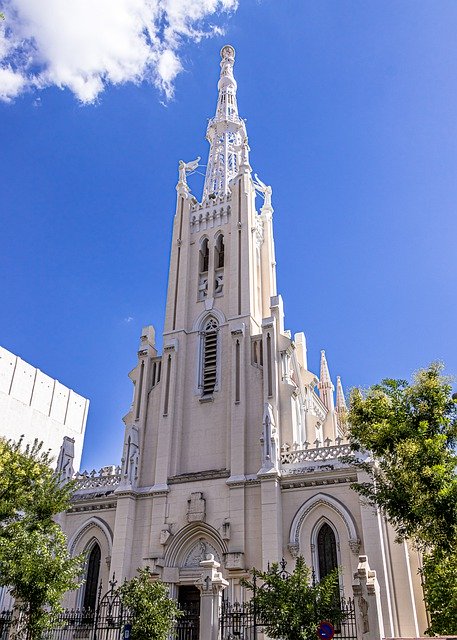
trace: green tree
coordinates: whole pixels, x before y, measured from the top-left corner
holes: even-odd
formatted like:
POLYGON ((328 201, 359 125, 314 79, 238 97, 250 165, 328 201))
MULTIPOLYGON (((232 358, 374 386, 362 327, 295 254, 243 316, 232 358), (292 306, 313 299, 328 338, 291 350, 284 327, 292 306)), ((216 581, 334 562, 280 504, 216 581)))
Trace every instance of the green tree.
POLYGON ((77 576, 81 573, 82 558, 70 558, 65 537, 60 527, 53 519, 56 514, 68 508, 72 485, 61 485, 51 466, 49 453, 42 451, 42 445, 36 441, 32 446, 22 447, 22 442, 14 443, 0 439, 0 584, 9 587, 21 612, 26 636, 31 640, 40 638, 44 629, 49 625, 54 613, 60 609, 60 600, 65 592, 78 586, 77 576))
POLYGON ((457 572, 448 570, 451 565, 457 570, 457 457, 455 448, 457 441, 457 407, 451 395, 449 380, 442 375, 442 364, 435 363, 415 374, 412 384, 405 381, 387 379, 363 392, 358 389, 352 390, 348 420, 349 439, 354 451, 370 451, 374 457, 372 461, 361 462, 353 459, 354 463, 368 474, 370 480, 353 486, 370 504, 381 509, 395 529, 399 540, 410 539, 424 554, 424 593, 431 620, 430 633, 457 634, 457 572))
POLYGON ((120 593, 123 604, 128 608, 132 615, 132 640, 166 640, 172 628, 175 621, 181 614, 175 601, 169 597, 168 589, 165 584, 154 580, 148 567, 138 569, 138 575, 120 587, 120 593))
POLYGON ((295 570, 289 575, 285 574, 276 562, 264 573, 254 569, 251 575, 256 578, 255 588, 253 580, 244 580, 243 584, 253 592, 253 603, 267 635, 272 638, 280 638, 286 640, 315 640, 318 626, 321 621, 328 620, 335 624, 341 621, 342 615, 339 599, 339 583, 337 570, 326 576, 318 583, 312 585, 310 568, 305 564, 303 557, 299 556, 296 561, 295 570), (259 589, 259 578, 263 584, 259 589))

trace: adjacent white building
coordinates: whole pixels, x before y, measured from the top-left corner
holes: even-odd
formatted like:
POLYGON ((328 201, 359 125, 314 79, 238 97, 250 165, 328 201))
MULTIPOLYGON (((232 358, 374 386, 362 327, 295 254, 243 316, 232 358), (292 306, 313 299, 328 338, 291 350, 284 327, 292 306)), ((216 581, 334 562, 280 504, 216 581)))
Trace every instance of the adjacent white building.
MULTIPOLYGON (((134 400, 125 418, 125 437, 121 464, 98 473, 77 475, 79 485, 71 511, 63 517, 72 553, 87 553, 87 583, 78 593, 69 596, 68 605, 94 606, 97 584, 115 575, 118 580, 132 577, 139 566, 149 565, 183 604, 192 602, 211 623, 211 602, 224 590, 228 600, 245 598, 240 580, 251 567, 263 568, 284 557, 291 568, 298 554, 302 554, 319 579, 337 565, 342 565, 341 592, 349 597, 356 593, 361 638, 374 631, 375 617, 379 635, 415 637, 427 628, 418 574, 418 557, 407 545, 394 543, 394 532, 380 515, 362 504, 350 485, 359 478, 359 471, 339 459, 349 452, 344 430, 345 400, 339 377, 335 389, 323 351, 319 376, 308 369, 305 334, 292 334, 285 328, 283 302, 276 286, 272 190, 251 171, 246 123, 238 114, 233 47, 223 47, 216 114, 208 123, 207 138, 210 145, 203 195, 192 194, 185 177, 199 162, 180 162, 174 222, 162 353, 157 350, 153 326, 143 329, 135 367, 129 374, 134 386, 134 400)), ((200 638, 216 637, 205 631, 200 638)))
POLYGON ((36 438, 43 443, 43 451, 50 450, 57 467, 67 475, 79 470, 81 458, 89 404, 88 400, 2 347, 0 347, 0 437, 17 441, 22 437, 25 444, 32 444, 36 438))

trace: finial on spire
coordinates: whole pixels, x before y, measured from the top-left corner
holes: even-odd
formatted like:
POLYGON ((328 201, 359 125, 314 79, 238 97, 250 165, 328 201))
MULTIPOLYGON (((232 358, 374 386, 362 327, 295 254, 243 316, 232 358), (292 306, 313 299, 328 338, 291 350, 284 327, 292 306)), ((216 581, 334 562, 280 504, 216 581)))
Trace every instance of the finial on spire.
POLYGON ((233 72, 235 53, 233 46, 226 44, 221 50, 221 70, 218 85, 218 99, 215 117, 209 120, 206 137, 210 144, 210 148, 203 195, 203 200, 214 194, 221 196, 228 194, 230 180, 237 176, 242 168, 250 170, 247 154, 248 150, 246 129, 244 121, 239 117, 236 97, 237 85, 233 72))
POLYGON ((223 46, 220 52, 221 57, 223 61, 226 60, 230 60, 233 64, 235 56, 235 50, 233 46, 229 44, 223 46))

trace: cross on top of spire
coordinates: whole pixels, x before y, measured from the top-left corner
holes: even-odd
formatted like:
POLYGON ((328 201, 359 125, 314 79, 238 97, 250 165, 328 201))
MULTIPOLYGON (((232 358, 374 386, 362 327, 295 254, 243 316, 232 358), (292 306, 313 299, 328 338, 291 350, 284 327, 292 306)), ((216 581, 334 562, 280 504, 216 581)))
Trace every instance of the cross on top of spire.
POLYGON ((218 98, 215 116, 209 120, 206 137, 210 144, 210 148, 203 195, 203 200, 209 197, 226 195, 229 190, 229 182, 242 170, 249 170, 247 135, 244 121, 239 117, 236 94, 237 84, 233 74, 235 51, 231 45, 225 45, 221 51, 221 70, 218 85, 218 98))

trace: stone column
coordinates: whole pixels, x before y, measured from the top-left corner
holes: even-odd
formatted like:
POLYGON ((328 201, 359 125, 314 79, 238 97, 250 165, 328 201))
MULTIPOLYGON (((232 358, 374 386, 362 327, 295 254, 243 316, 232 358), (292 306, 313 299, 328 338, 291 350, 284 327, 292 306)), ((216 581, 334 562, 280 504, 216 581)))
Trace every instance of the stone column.
POLYGON ((357 571, 354 575, 353 590, 355 604, 357 631, 357 637, 362 640, 381 640, 385 637, 381 605, 379 584, 376 575, 376 571, 370 569, 367 556, 360 555, 357 571))
POLYGON ((201 576, 196 585, 199 588, 201 596, 200 611, 200 640, 217 640, 219 632, 219 615, 222 596, 222 592, 229 584, 218 570, 220 564, 216 562, 213 555, 209 554, 206 560, 199 562, 203 570, 201 576))

